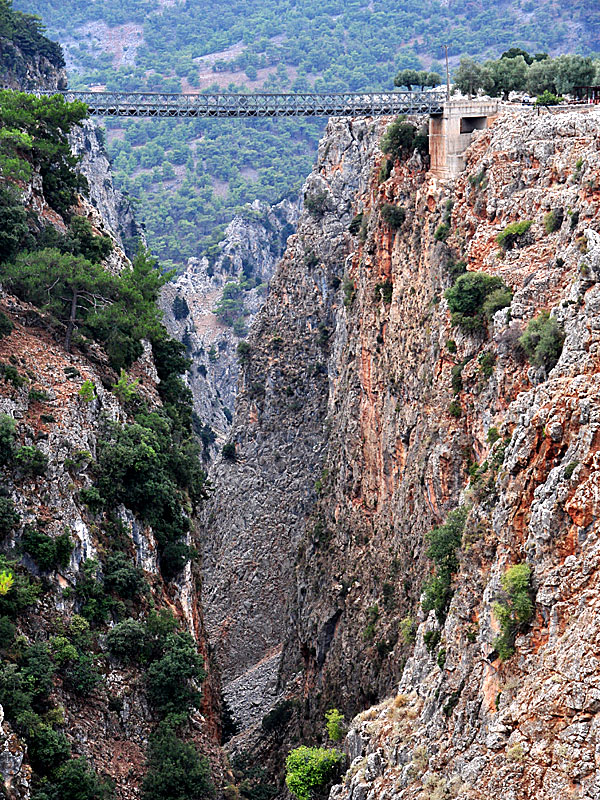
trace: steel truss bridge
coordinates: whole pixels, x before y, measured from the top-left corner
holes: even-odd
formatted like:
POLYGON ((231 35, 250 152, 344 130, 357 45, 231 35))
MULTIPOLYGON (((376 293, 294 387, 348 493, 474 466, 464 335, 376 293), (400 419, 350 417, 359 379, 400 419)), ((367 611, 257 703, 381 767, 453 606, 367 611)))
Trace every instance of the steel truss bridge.
MULTIPOLYGON (((413 92, 315 93, 282 94, 270 93, 236 94, 227 93, 193 94, 100 92, 92 91, 65 91, 61 93, 67 101, 81 101, 88 107, 90 115, 102 117, 183 118, 260 118, 285 117, 376 117, 402 114, 419 115, 441 114, 446 96, 445 91, 413 92)), ((39 95, 53 95, 57 92, 38 92, 39 95)))

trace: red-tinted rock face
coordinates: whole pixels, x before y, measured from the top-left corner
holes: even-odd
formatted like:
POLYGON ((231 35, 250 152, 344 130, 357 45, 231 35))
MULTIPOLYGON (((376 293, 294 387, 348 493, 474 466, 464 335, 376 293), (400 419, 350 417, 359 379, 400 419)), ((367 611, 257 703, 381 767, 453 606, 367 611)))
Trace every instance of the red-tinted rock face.
POLYGON ((374 797, 485 797, 501 792, 513 797, 593 797, 597 669, 595 653, 595 565, 597 545, 597 337, 600 206, 599 116, 584 112, 545 116, 503 114, 491 129, 476 135, 463 176, 448 185, 431 178, 416 161, 396 165, 389 179, 380 184, 376 126, 333 122, 321 147, 319 164, 305 187, 324 207, 303 217, 253 332, 234 429, 240 459, 219 467, 205 563, 206 604, 209 630, 225 668, 226 688, 248 726, 279 698, 292 695, 304 700, 280 735, 321 733, 323 710, 336 705, 350 715, 385 697, 393 697, 355 723, 349 743, 356 760, 346 789, 374 797), (419 602, 423 581, 431 571, 425 534, 461 502, 469 507, 448 616, 433 648, 434 614, 425 619, 419 602), (452 283, 459 260, 470 270, 500 277, 514 293, 509 309, 496 312, 486 331, 472 334, 451 326, 444 292, 452 283), (514 656, 501 663, 494 643, 500 627, 493 609, 506 568, 522 561, 531 566, 536 615, 517 634, 514 656), (530 319, 548 310, 566 335, 561 357, 551 372, 530 364, 517 342, 530 319), (504 252, 495 239, 512 222, 533 221, 514 249, 504 252), (384 203, 405 208, 406 219, 396 232, 383 221, 384 203), (252 684, 252 669, 271 657, 271 678, 252 684), (346 228, 356 213, 363 212, 362 231, 353 237, 346 228), (442 221, 449 225, 448 238, 435 234, 442 221))

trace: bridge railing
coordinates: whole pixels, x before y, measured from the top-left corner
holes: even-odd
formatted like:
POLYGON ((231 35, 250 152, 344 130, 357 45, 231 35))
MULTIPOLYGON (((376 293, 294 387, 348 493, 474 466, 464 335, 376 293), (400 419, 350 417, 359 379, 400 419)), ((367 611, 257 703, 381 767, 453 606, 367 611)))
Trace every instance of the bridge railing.
MULTIPOLYGON (((87 105, 92 116, 147 117, 292 117, 308 116, 321 117, 342 116, 346 117, 441 113, 446 93, 440 91, 337 93, 264 93, 242 94, 222 93, 196 94, 152 93, 128 92, 64 91, 60 93, 69 101, 80 101, 87 105)), ((57 92, 39 92, 38 95, 51 95, 57 92)))

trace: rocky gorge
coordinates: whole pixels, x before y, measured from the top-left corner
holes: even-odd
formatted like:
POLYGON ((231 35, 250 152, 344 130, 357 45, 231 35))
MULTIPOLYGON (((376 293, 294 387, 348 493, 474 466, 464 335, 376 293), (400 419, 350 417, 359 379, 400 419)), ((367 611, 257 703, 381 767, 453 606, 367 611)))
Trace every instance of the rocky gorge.
MULTIPOLYGON (((0 770, 9 800, 53 800, 64 795, 65 762, 89 765, 103 782, 84 798, 170 798, 193 777, 191 797, 257 800, 285 796, 284 757, 298 744, 327 745, 324 714, 334 707, 345 715, 344 763, 330 800, 481 800, 500 793, 508 798, 600 799, 597 750, 600 679, 598 659, 598 371, 600 316, 600 113, 592 107, 551 113, 505 106, 491 128, 475 132, 463 173, 449 181, 433 176, 412 125, 390 119, 331 119, 299 203, 247 207, 230 225, 221 244, 161 288, 159 300, 172 341, 151 324, 125 369, 111 356, 114 339, 81 337, 65 348, 64 327, 49 311, 3 286, 0 296, 0 560, 0 770), (394 150, 390 130, 406 143, 394 150), (199 467, 209 465, 208 488, 199 467)), ((30 243, 40 237, 65 249, 101 248, 103 269, 112 277, 136 275, 136 250, 145 237, 126 197, 115 190, 100 131, 86 120, 69 137, 90 186, 67 215, 51 206, 40 170, 18 183, 30 243)), ((143 299, 159 292, 125 284, 128 298, 150 316, 143 299)), ((36 74, 33 64, 27 78, 57 88, 61 74, 36 74)))

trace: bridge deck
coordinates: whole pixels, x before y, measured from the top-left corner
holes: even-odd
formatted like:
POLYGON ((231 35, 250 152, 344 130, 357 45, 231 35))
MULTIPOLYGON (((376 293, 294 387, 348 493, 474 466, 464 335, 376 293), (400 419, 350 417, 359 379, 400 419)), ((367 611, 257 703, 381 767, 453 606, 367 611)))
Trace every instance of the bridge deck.
MULTIPOLYGON (((143 117, 163 117, 250 118, 273 117, 333 117, 384 116, 400 114, 436 114, 442 112, 445 92, 369 92, 365 93, 231 94, 227 93, 193 94, 86 92, 64 91, 63 95, 67 101, 81 101, 87 105, 92 116, 143 117)), ((54 94, 54 92, 41 92, 38 94, 54 94)))

